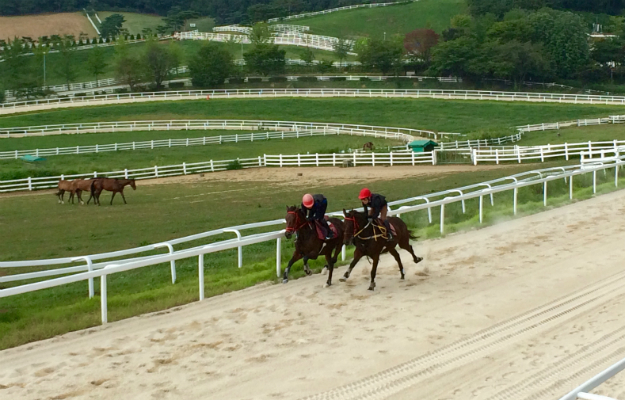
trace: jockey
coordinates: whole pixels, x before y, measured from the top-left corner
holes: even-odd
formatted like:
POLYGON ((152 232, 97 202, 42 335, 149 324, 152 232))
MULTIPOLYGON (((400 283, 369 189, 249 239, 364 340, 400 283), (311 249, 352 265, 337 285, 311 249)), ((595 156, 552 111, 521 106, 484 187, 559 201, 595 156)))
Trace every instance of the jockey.
POLYGON ((388 205, 384 196, 372 193, 368 188, 363 188, 360 192, 359 197, 370 221, 372 221, 378 218, 383 222, 387 229, 388 240, 391 241, 393 238, 390 224, 387 219, 388 205))
POLYGON ((325 218, 325 213, 328 205, 327 200, 322 194, 317 194, 313 195, 309 194, 304 194, 302 201, 302 208, 306 214, 306 218, 309 222, 318 221, 320 222, 322 227, 326 229, 326 240, 329 240, 333 238, 333 233, 328 224, 325 218))

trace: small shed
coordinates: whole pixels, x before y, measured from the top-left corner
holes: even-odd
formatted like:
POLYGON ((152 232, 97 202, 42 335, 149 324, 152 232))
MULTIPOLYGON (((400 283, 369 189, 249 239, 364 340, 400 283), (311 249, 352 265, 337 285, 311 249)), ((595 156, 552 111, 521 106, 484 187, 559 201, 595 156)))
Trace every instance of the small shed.
POLYGON ((438 145, 437 143, 431 140, 416 140, 409 143, 408 146, 413 152, 430 152, 434 150, 438 145))

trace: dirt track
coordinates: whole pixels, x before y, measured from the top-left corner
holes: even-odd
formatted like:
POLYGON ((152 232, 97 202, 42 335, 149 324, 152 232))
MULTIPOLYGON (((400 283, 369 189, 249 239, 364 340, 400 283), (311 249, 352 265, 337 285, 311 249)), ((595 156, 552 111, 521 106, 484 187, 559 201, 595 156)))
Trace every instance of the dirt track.
POLYGON ((74 35, 77 39, 81 33, 86 33, 91 38, 97 37, 97 33, 84 15, 80 13, 61 13, 57 14, 48 14, 10 17, 0 17, 0 39, 9 39, 13 40, 14 36, 21 37, 26 36, 35 40, 42 36, 61 35, 74 35))
MULTIPOLYGON (((395 264, 386 259, 378 275, 376 293, 367 292, 369 265, 360 264, 349 282, 322 289, 325 277, 319 275, 280 285, 264 285, 160 313, 139 317, 0 352, 0 394, 7 398, 34 399, 48 398, 219 399, 363 399, 414 399, 555 399, 625 355, 625 273, 621 265, 625 255, 625 190, 591 200, 480 230, 418 244, 417 252, 427 260, 417 267, 407 262, 407 281, 400 281, 395 264)), ((602 389, 614 398, 625 395, 625 388, 614 384, 602 389)))

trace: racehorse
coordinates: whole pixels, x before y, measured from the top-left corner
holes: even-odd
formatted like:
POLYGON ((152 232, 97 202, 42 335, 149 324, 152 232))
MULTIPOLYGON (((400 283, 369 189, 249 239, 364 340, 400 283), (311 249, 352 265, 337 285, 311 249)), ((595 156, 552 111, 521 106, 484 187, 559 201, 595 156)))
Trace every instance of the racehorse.
POLYGON ((373 150, 375 146, 374 145, 372 142, 368 142, 363 145, 363 150, 373 150))
POLYGON ((404 221, 397 217, 388 217, 389 224, 395 229, 392 241, 387 241, 386 229, 383 225, 379 225, 369 220, 366 214, 353 210, 349 211, 343 210, 345 218, 345 232, 344 237, 346 245, 353 242, 356 248, 354 254, 354 258, 344 276, 340 281, 345 282, 349 277, 354 267, 363 256, 371 257, 373 261, 373 265, 371 271, 371 279, 369 290, 373 291, 376 285, 375 280, 379 258, 381 253, 388 252, 394 257, 398 264, 401 275, 401 280, 405 279, 404 268, 399 255, 395 248, 397 245, 411 254, 415 263, 419 263, 423 258, 416 256, 409 241, 411 239, 417 239, 408 229, 404 221))
POLYGON ((56 194, 58 198, 58 204, 64 204, 64 196, 65 192, 69 192, 69 196, 68 203, 70 200, 73 204, 75 190, 73 181, 59 180, 58 186, 58 190, 56 194))
POLYGON ((319 239, 316 224, 307 221, 304 211, 296 206, 287 207, 286 225, 287 224, 285 235, 288 240, 296 232, 295 250, 284 272, 283 279, 283 283, 288 283, 288 275, 293 264, 298 260, 303 258, 304 266, 304 270, 307 275, 313 274, 308 265, 308 259, 316 260, 321 255, 325 256, 329 273, 326 285, 331 287, 334 265, 337 261, 342 248, 344 231, 344 224, 340 219, 332 218, 328 220, 336 229, 335 238, 328 240, 319 239))
POLYGON ((115 194, 119 192, 123 198, 124 204, 127 204, 123 191, 125 186, 130 185, 136 191, 135 179, 124 179, 102 178, 96 178, 91 183, 91 195, 94 199, 94 204, 100 205, 100 201, 99 198, 102 191, 105 190, 113 192, 113 194, 110 202, 111 206, 115 195, 115 194))

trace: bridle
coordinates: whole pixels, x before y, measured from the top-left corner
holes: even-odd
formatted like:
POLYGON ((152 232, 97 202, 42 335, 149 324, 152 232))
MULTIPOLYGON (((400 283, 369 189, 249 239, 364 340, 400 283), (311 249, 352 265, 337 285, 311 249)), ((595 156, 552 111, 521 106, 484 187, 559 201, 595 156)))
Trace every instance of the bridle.
POLYGON ((287 214, 291 214, 295 215, 295 227, 288 227, 287 225, 286 232, 289 233, 294 233, 298 231, 308 223, 309 222, 305 220, 301 221, 299 209, 292 211, 287 211, 287 214), (300 220, 302 224, 300 224, 300 220))

